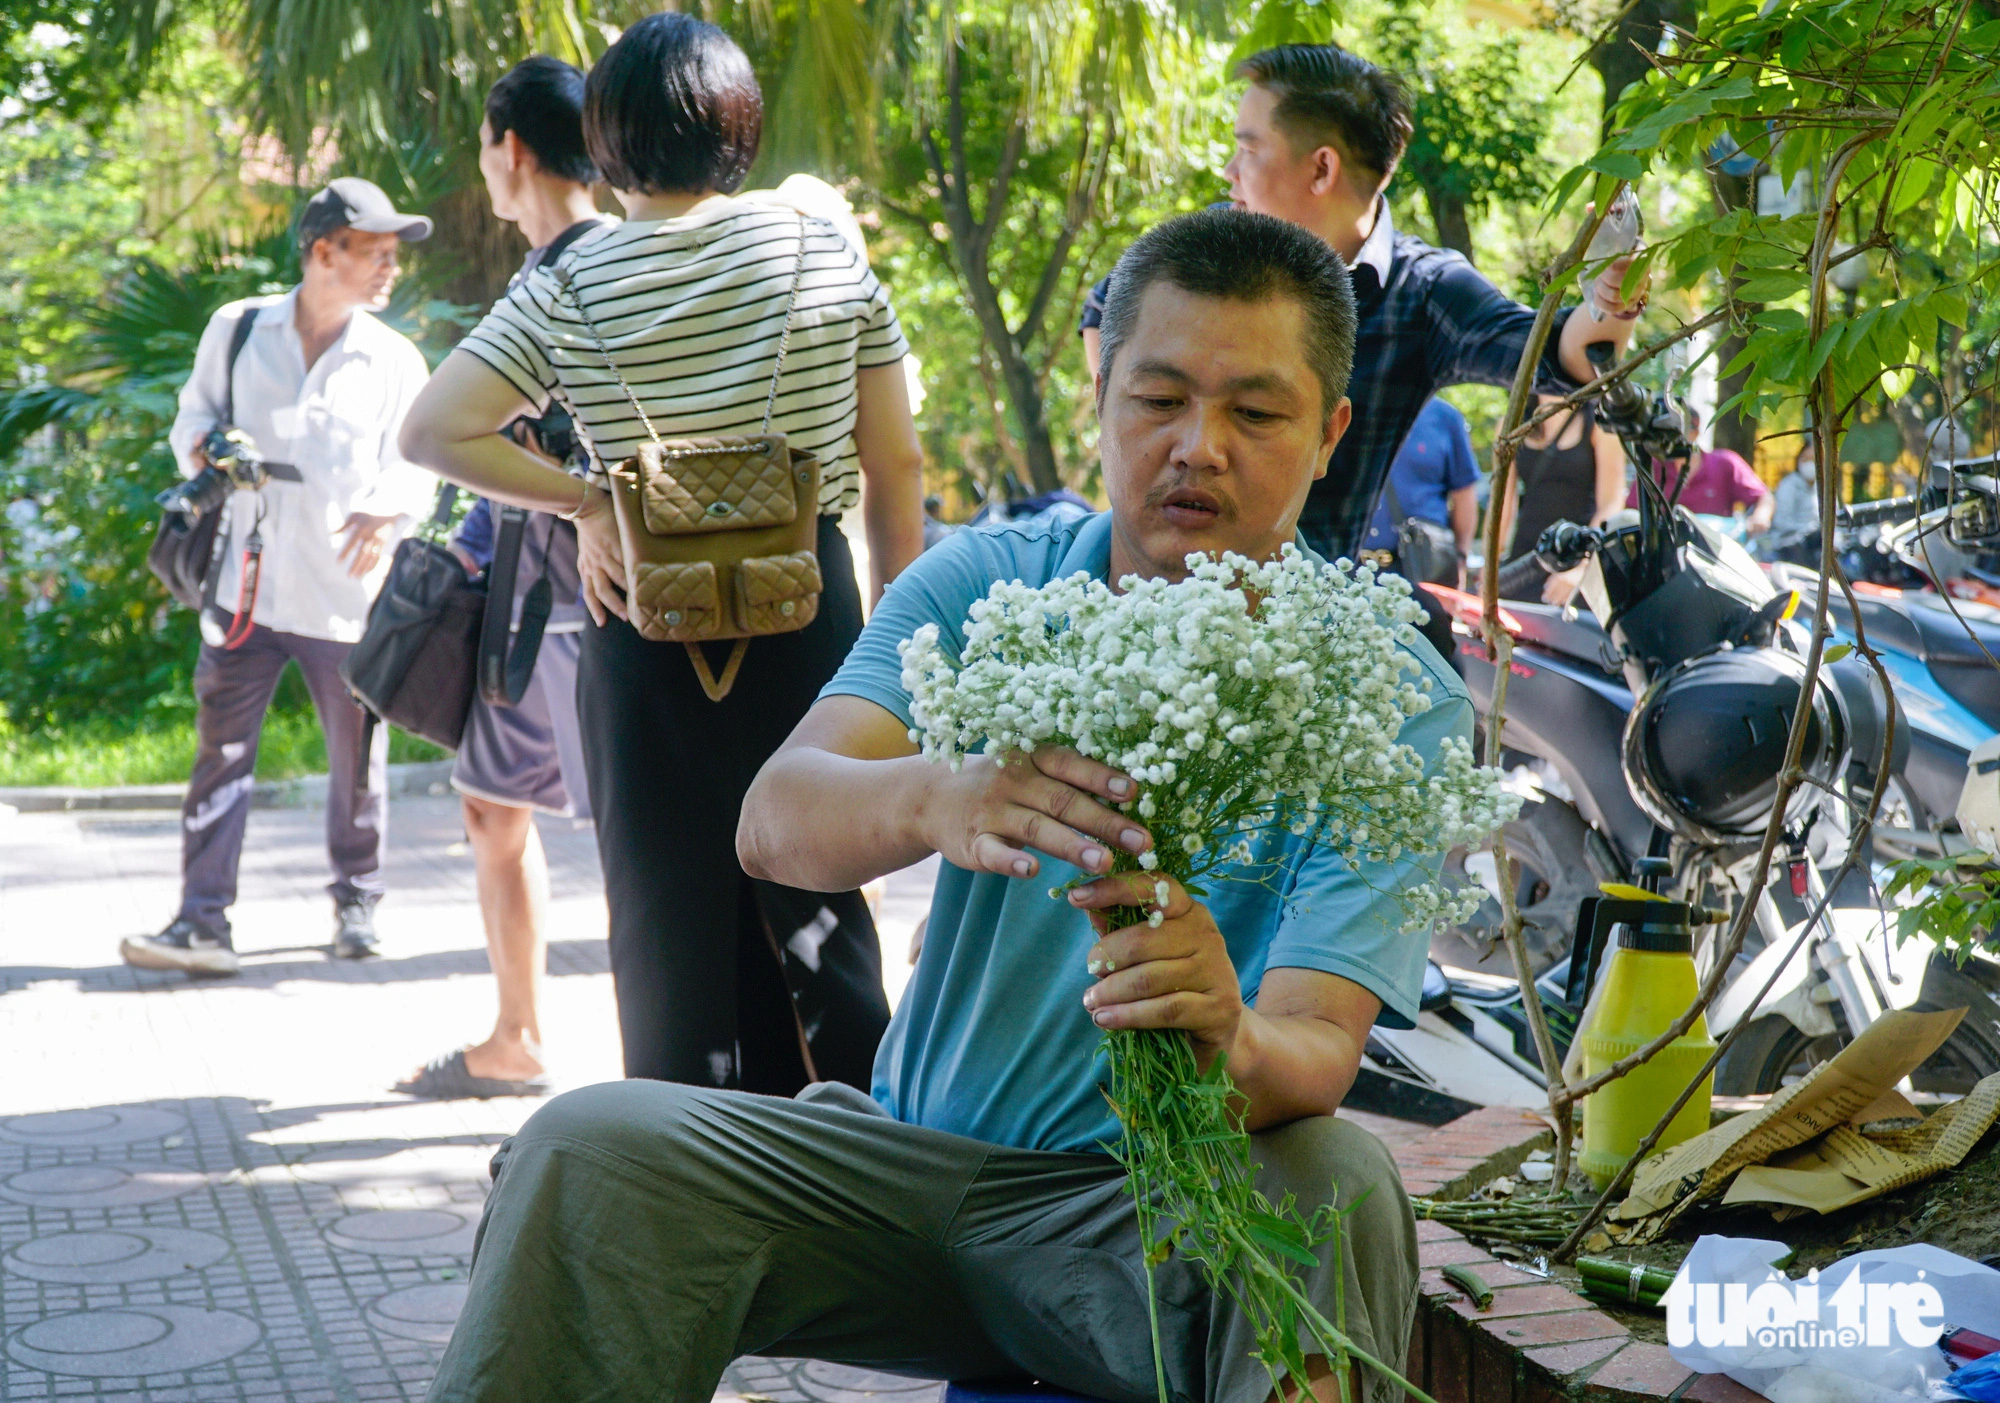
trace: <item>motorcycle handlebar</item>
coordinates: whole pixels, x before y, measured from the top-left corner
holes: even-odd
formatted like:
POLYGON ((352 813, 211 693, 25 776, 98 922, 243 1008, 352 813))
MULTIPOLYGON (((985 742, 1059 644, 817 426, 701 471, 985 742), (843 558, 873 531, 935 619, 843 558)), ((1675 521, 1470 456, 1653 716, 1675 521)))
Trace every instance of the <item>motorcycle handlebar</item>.
POLYGON ((1922 513, 1922 498, 1917 495, 1906 495, 1852 505, 1841 505, 1838 509, 1838 524, 1849 527, 1859 527, 1892 521, 1908 520, 1922 513))

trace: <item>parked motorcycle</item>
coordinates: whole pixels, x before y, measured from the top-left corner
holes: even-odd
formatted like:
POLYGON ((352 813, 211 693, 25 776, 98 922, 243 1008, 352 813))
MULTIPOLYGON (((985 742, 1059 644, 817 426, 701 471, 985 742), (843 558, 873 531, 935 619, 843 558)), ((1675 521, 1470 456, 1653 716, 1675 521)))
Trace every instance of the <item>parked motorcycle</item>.
MULTIPOLYGON (((1685 465, 1691 456, 1672 402, 1623 385, 1605 396, 1600 412, 1640 469, 1640 508, 1599 530, 1559 522, 1538 543, 1536 567, 1548 572, 1585 565, 1581 591, 1590 613, 1508 600, 1500 619, 1513 641, 1502 753, 1513 778, 1533 800, 1506 833, 1538 984, 1557 1031, 1579 1012, 1566 985, 1579 905, 1603 881, 1627 880, 1643 858, 1667 860, 1669 890, 1696 903, 1730 908, 1753 901, 1755 922, 1708 1023, 1717 1035, 1750 1021, 1717 1071, 1718 1092, 1768 1092, 1801 1075, 1890 1008, 1970 1008, 1953 1040, 1911 1079, 1916 1092, 1961 1093, 2000 1064, 2000 969, 1980 958, 1960 967, 1921 940, 1898 944, 1876 910, 1829 909, 1795 957, 1785 960, 1799 925, 1823 893, 1822 872, 1844 860, 1852 813, 1876 784, 1903 778, 1912 767, 1900 744, 1887 777, 1874 774, 1890 700, 1859 657, 1824 664, 1814 691, 1801 765, 1812 782, 1793 793, 1784 816, 1786 843, 1765 890, 1747 891, 1758 843, 1771 817, 1809 640, 1794 589, 1779 589, 1741 547, 1676 506, 1677 484, 1662 489, 1649 469, 1656 458, 1685 465), (1766 998, 1754 998, 1776 962, 1787 966, 1766 998)), ((1507 1035, 1507 1071, 1540 1080, 1510 964, 1492 949, 1499 912, 1495 901, 1480 919, 1434 942, 1441 1006, 1473 1028, 1468 1040, 1483 1046, 1507 1035)), ((1463 593, 1433 590, 1463 626, 1455 661, 1483 715, 1489 712, 1495 675, 1478 632, 1479 601, 1463 593)), ((1370 1043, 1406 1064, 1392 1074, 1420 1081, 1422 1041, 1380 1029, 1370 1043)), ((1713 926, 1696 951, 1705 973, 1725 926, 1713 926)), ((1495 884, 1503 874, 1477 870, 1475 853, 1467 870, 1495 884)))

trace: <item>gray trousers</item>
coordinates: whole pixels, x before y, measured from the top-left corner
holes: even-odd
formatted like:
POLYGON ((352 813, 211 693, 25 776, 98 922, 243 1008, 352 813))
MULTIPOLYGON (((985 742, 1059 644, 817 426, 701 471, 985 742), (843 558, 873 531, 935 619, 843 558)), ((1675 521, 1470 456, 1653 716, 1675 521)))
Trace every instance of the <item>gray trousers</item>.
MULTIPOLYGON (((479 1230, 468 1299, 429 1395, 431 1403, 524 1401, 708 1403, 725 1368, 738 1354, 807 1357, 917 1377, 963 1379, 1026 1375, 1113 1403, 1151 1403, 1156 1393, 1138 1230, 1121 1169, 1105 1155, 1020 1151, 892 1121, 851 1088, 819 1084, 797 1101, 636 1079, 580 1089, 549 1102, 495 1157, 496 1186, 479 1230)), ((1274 1201, 1290 1193, 1307 1213, 1338 1190, 1343 1205, 1372 1190, 1354 1214, 1343 1267, 1347 1328, 1359 1346, 1400 1369, 1416 1305, 1417 1253, 1411 1210, 1386 1149, 1353 1123, 1321 1116, 1255 1135, 1259 1188, 1274 1201)), ((1176 1254, 1158 1270, 1165 1362, 1172 1394, 1183 1403, 1263 1403, 1272 1388, 1234 1304, 1176 1254)), ((1334 1319, 1334 1273, 1327 1254, 1301 1284, 1325 1315, 1334 1319)), ((1381 1378, 1369 1376, 1360 1396, 1378 1403, 1402 1398, 1381 1378)))
POLYGON ((329 778, 326 811, 327 847, 333 878, 327 890, 337 904, 381 897, 380 852, 386 825, 387 728, 378 728, 371 751, 366 792, 357 790, 356 774, 364 717, 337 672, 353 645, 281 633, 256 624, 242 645, 230 651, 203 644, 193 677, 197 704, 197 755, 182 812, 183 845, 181 917, 218 932, 225 928, 227 909, 234 903, 261 726, 286 662, 298 662, 325 737, 329 778))

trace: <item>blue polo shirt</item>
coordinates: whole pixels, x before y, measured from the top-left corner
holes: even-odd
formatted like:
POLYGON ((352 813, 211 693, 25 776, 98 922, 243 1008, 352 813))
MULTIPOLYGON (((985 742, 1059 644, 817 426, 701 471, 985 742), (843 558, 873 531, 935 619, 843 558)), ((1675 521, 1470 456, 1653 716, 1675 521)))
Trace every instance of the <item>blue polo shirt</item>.
MULTIPOLYGON (((1452 492, 1477 484, 1479 475, 1465 417, 1447 401, 1434 397, 1427 401, 1392 462, 1388 482, 1393 486, 1404 515, 1450 526, 1448 499, 1452 492)), ((1367 549, 1387 550, 1395 548, 1397 534, 1385 487, 1363 546, 1367 549)))
MULTIPOLYGON (((997 1144, 1052 1151, 1092 1151, 1116 1141, 1117 1128, 1101 1094, 1100 1037, 1080 1000, 1092 982, 1083 961, 1095 938, 1084 914, 1048 894, 1080 873, 1045 854, 1037 877, 1016 879, 941 865, 921 957, 875 1061, 873 1095, 896 1119, 997 1144)), ((1279 860, 1282 876, 1261 882, 1210 874, 1206 899, 1239 973, 1246 1002, 1253 1003, 1266 968, 1297 967, 1334 973, 1364 986, 1383 1002, 1382 1022, 1407 1028, 1417 1013, 1428 943, 1425 934, 1400 932, 1401 910, 1387 892, 1436 876, 1439 859, 1353 867, 1336 854, 1280 832, 1259 835, 1258 865, 1279 860)), ((1103 580, 1110 566, 1110 517, 1107 512, 1059 525, 1015 524, 960 530, 922 556, 890 586, 841 669, 820 695, 866 698, 911 724, 897 646, 924 623, 936 623, 946 648, 961 638, 971 605, 1001 579, 1038 586, 1081 570, 1103 580)), ((1428 678, 1433 707, 1405 722, 1400 739, 1431 757, 1445 736, 1470 737, 1473 711, 1458 677, 1422 639, 1406 646, 1428 678)))

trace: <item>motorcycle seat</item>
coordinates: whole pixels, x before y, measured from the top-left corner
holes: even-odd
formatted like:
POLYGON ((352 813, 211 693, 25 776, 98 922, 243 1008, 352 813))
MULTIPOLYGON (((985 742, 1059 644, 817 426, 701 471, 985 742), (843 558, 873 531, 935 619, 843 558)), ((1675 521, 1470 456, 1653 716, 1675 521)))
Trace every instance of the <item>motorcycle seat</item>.
MULTIPOLYGON (((1925 646, 1922 634, 1909 616, 1911 609, 1885 599, 1861 595, 1859 599, 1859 619, 1871 646, 1883 647, 1922 660, 1925 655, 1925 646)), ((1837 593, 1829 600, 1828 611, 1834 623, 1849 633, 1854 633, 1854 611, 1850 610, 1843 595, 1837 593)))
MULTIPOLYGON (((1871 645, 1890 649, 1923 662, 1941 689, 1988 725, 2000 729, 2000 670, 1993 661, 2000 658, 2000 626, 1972 616, 1963 605, 1959 611, 1967 616, 1963 624, 1941 603, 1936 606, 1911 600, 1863 596, 1860 600, 1860 621, 1871 645)), ((1828 605, 1835 622, 1852 633, 1854 623, 1844 597, 1836 595, 1828 605)))
POLYGON ((1946 610, 1919 606, 1909 610, 1923 643, 1925 661, 1942 689, 1989 726, 2000 728, 2000 639, 2000 627, 1968 617, 1963 625, 1946 610))
POLYGON ((1946 609, 1917 605, 1908 611, 1921 639, 1926 661, 1977 665, 1992 668, 2000 657, 2000 627, 1969 616, 1970 611, 1961 606, 1961 613, 1968 615, 1963 624, 1946 609))
POLYGON ((1618 670, 1617 652, 1608 636, 1589 612, 1579 610, 1573 618, 1565 618, 1566 610, 1561 606, 1510 600, 1506 602, 1506 611, 1516 622, 1515 637, 1520 640, 1614 673, 1618 670))

